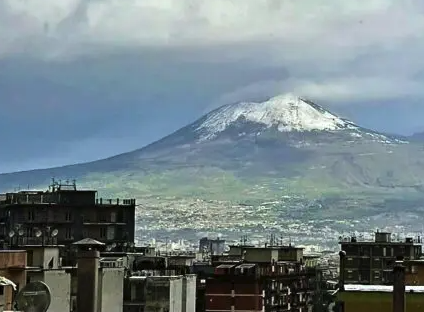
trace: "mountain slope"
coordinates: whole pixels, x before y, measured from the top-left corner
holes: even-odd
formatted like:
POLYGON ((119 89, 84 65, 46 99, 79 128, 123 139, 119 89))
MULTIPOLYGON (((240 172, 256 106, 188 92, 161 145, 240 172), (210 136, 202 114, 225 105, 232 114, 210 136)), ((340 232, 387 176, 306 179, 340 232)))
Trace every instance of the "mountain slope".
POLYGON ((141 196, 156 195, 165 195, 237 200, 241 198, 275 198, 287 193, 307 195, 312 197, 344 192, 375 193, 420 192, 424 176, 423 151, 420 145, 363 128, 348 120, 339 117, 310 101, 289 94, 276 97, 260 103, 245 102, 223 106, 207 114, 198 120, 168 136, 141 149, 99 161, 65 167, 0 175, 0 189, 12 189, 18 187, 46 185, 53 176, 57 179, 75 178, 85 185, 89 185, 114 196, 120 194, 141 196))
POLYGON ((424 140, 424 132, 417 132, 419 133, 415 133, 409 137, 410 140, 415 141, 419 141, 423 142, 424 140))

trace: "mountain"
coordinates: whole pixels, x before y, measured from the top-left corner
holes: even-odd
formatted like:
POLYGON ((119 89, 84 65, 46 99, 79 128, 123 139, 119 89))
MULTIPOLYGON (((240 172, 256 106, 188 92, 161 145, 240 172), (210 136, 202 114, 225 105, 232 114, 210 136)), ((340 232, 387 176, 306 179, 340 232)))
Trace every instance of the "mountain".
POLYGON ((419 133, 415 133, 409 137, 410 140, 415 141, 419 141, 423 142, 424 140, 424 132, 417 132, 419 133))
POLYGON ((135 196, 144 200, 148 198, 200 198, 206 200, 220 200, 230 202, 263 201, 299 196, 309 200, 335 198, 352 198, 355 203, 365 198, 375 198, 379 203, 389 198, 409 198, 421 196, 424 174, 424 158, 422 145, 392 135, 388 135, 364 128, 351 121, 340 117, 306 99, 290 94, 273 97, 261 103, 247 102, 226 105, 212 111, 191 124, 158 141, 138 150, 94 162, 56 168, 5 174, 0 174, 0 189, 9 190, 19 187, 46 187, 52 177, 59 179, 76 179, 85 186, 94 187, 109 196, 135 196))

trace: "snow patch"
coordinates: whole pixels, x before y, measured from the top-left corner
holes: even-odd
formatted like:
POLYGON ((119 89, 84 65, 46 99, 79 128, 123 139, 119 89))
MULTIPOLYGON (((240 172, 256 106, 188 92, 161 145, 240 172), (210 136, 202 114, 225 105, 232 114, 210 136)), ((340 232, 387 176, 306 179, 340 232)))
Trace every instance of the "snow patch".
POLYGON ((249 102, 243 102, 224 106, 214 111, 207 115, 205 120, 197 127, 196 131, 202 131, 202 139, 208 139, 212 138, 217 134, 223 131, 232 124, 241 118, 253 122, 261 124, 269 128, 275 126, 280 132, 299 131, 297 132, 314 131, 334 131, 348 129, 357 129, 358 127, 352 122, 342 119, 318 106, 292 94, 288 94, 275 97, 261 103, 249 102))

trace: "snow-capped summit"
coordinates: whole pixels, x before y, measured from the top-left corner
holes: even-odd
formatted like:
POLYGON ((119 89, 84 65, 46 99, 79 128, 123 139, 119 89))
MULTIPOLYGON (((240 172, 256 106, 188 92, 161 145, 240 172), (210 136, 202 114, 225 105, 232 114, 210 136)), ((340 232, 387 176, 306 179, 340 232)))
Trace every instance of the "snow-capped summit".
POLYGON ((241 118, 248 121, 264 125, 266 127, 276 127, 280 132, 297 131, 295 132, 314 131, 332 131, 343 130, 348 128, 353 129, 358 127, 354 123, 339 117, 333 114, 319 106, 307 100, 292 94, 283 94, 260 103, 254 102, 244 102, 226 105, 219 108, 213 111, 205 117, 204 121, 195 130, 203 132, 203 139, 208 139, 223 131, 229 126, 241 118))

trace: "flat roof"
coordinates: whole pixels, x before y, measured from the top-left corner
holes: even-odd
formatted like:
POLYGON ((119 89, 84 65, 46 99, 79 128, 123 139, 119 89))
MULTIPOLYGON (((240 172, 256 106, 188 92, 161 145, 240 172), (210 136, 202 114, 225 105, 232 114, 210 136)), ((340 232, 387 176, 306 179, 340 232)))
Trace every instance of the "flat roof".
POLYGON ((183 277, 183 275, 167 276, 156 276, 152 275, 154 276, 130 276, 129 279, 132 280, 144 280, 149 279, 164 280, 168 280, 179 279, 183 277))
POLYGON ((247 269, 251 268, 256 267, 256 264, 254 263, 250 264, 246 263, 239 265, 235 268, 247 268, 247 269))
POLYGON ((220 269, 231 268, 235 267, 237 264, 222 264, 218 266, 217 265, 216 269, 220 269))
MULTIPOLYGON (((345 291, 356 292, 393 292, 393 286, 391 285, 373 285, 351 284, 346 284, 344 285, 344 289, 345 291)), ((424 286, 405 286, 405 292, 409 292, 424 293, 424 286)))
POLYGON ((348 241, 340 241, 339 244, 342 245, 414 245, 421 246, 422 244, 416 242, 410 241, 411 242, 403 241, 395 241, 385 242, 365 241, 358 241, 354 242, 348 241))

